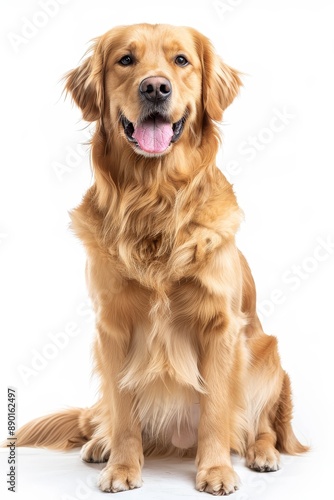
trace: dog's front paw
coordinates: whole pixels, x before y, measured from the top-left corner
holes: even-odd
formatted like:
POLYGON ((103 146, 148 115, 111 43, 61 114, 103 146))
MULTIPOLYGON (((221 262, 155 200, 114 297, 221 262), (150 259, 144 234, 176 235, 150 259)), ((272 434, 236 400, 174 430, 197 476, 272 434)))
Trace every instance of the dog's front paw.
POLYGON ((259 440, 247 450, 246 462, 248 467, 256 471, 261 472, 271 472, 279 470, 280 455, 273 445, 264 441, 259 440))
POLYGON ((214 231, 210 229, 206 228, 201 228, 198 230, 197 241, 195 248, 195 253, 194 258, 197 263, 204 260, 215 250, 222 245, 223 239, 221 235, 214 231))
POLYGON ((193 224, 183 232, 173 252, 169 261, 169 267, 174 271, 173 279, 179 279, 178 274, 183 276, 186 268, 200 265, 207 260, 208 257, 223 244, 223 239, 221 235, 210 229, 200 226, 196 226, 193 224))
POLYGON ((142 486, 141 471, 140 467, 131 466, 120 464, 116 464, 114 465, 107 465, 102 471, 99 476, 98 485, 101 490, 105 492, 119 492, 133 489, 138 488, 142 486))
POLYGON ((239 487, 239 480, 237 475, 233 469, 229 466, 218 466, 204 469, 200 469, 197 474, 196 481, 196 487, 199 491, 203 492, 204 491, 212 494, 218 496, 228 495, 235 492, 239 487))

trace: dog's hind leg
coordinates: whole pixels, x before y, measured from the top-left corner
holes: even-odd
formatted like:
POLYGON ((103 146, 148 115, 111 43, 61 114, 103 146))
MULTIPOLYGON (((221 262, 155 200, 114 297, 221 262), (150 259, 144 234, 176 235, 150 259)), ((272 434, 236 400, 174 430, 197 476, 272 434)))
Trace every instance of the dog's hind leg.
POLYGON ((108 443, 105 439, 101 438, 93 438, 82 447, 80 455, 82 460, 86 462, 93 463, 100 463, 107 462, 110 455, 110 451, 108 443))
POLYGON ((254 443, 249 446, 247 451, 246 460, 248 467, 259 472, 267 472, 276 471, 279 469, 280 455, 275 446, 276 444, 276 434, 273 430, 270 421, 270 417, 267 410, 265 410, 260 418, 254 443))
POLYGON ((251 431, 248 437, 248 447, 246 455, 246 463, 251 469, 261 472, 277 471, 279 469, 280 457, 279 451, 285 452, 289 454, 295 454, 307 451, 307 447, 300 444, 294 434, 291 426, 292 410, 290 383, 288 376, 282 369, 278 353, 276 338, 261 333, 248 340, 251 353, 251 363, 250 374, 247 391, 248 411, 251 431))

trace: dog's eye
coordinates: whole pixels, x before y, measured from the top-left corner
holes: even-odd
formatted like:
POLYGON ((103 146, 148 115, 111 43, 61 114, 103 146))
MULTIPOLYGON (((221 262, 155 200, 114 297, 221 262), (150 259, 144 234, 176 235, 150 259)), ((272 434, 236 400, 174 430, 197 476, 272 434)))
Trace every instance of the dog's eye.
POLYGON ((124 65, 122 66, 127 66, 133 64, 133 58, 129 55, 125 55, 120 59, 119 64, 124 65))
POLYGON ((187 66, 189 63, 189 61, 183 56, 180 55, 175 58, 175 63, 179 66, 187 66))

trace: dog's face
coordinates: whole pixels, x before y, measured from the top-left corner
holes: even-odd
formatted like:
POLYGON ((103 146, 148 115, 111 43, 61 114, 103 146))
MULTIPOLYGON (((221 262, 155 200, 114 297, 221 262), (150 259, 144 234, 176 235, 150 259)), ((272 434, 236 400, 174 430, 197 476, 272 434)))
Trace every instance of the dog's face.
POLYGON ((223 111, 234 98, 240 85, 240 81, 237 72, 223 63, 214 52, 210 43, 204 36, 190 28, 142 24, 115 28, 96 40, 92 55, 78 68, 69 73, 67 80, 67 87, 82 110, 84 119, 89 121, 102 120, 105 128, 118 133, 119 141, 125 141, 136 153, 147 156, 159 156, 167 153, 177 144, 192 134, 199 136, 205 115, 214 120, 221 120, 223 111))
POLYGON ((107 96, 114 105, 110 105, 111 120, 116 123, 118 114, 121 118, 121 123, 126 138, 137 152, 147 154, 163 154, 181 137, 187 120, 193 122, 201 101, 201 62, 195 47, 193 38, 186 29, 180 29, 177 36, 175 30, 165 27, 151 28, 135 28, 119 38, 109 58, 106 79, 107 96))

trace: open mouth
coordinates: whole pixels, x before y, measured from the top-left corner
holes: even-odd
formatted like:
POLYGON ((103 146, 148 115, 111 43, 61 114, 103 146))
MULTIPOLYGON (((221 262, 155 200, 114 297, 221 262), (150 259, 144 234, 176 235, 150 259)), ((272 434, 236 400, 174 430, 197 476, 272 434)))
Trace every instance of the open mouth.
POLYGON ((121 120, 127 139, 141 150, 147 153, 154 154, 161 154, 173 143, 179 139, 182 133, 186 119, 186 116, 174 123, 172 123, 158 113, 154 113, 137 123, 132 123, 123 115, 121 116, 121 120))

